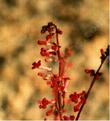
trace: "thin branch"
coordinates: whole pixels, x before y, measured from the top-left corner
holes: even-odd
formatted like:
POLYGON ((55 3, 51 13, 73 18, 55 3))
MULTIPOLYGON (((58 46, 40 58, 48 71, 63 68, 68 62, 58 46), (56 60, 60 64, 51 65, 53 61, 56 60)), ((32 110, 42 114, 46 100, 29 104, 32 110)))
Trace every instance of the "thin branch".
MULTIPOLYGON (((88 96, 89 96, 93 86, 96 80, 96 77, 100 70, 104 62, 108 56, 109 54, 109 45, 108 48, 107 48, 105 57, 101 60, 101 63, 96 72, 91 83, 85 96, 85 99, 87 103, 88 96)), ((78 120, 83 109, 85 104, 85 101, 81 106, 79 111, 77 115, 75 120, 78 120)))
MULTIPOLYGON (((59 62, 59 78, 61 75, 61 73, 60 70, 61 72, 60 67, 61 66, 60 63, 61 55, 60 54, 59 41, 57 29, 56 25, 55 27, 56 31, 56 40, 58 47, 57 53, 59 62)), ((62 120, 62 109, 61 98, 61 94, 58 90, 58 103, 59 109, 58 113, 59 111, 60 120, 62 120)))

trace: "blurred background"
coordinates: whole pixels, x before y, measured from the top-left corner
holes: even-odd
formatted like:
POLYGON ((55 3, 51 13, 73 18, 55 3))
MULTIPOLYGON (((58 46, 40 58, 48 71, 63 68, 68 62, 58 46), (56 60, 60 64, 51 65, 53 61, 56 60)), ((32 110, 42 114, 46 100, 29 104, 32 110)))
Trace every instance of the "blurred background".
MULTIPOLYGON (((41 58, 39 54, 39 47, 35 41, 43 37, 40 32, 42 25, 46 24, 50 21, 55 23, 62 29, 64 34, 60 37, 62 47, 71 46, 74 54, 69 61, 74 64, 68 74, 71 79, 69 83, 68 93, 71 92, 78 91, 87 90, 90 83, 91 79, 84 71, 85 68, 90 68, 97 69, 100 63, 100 48, 106 49, 108 42, 108 0, 0 0, 0 119, 35 119, 43 119, 44 111, 38 108, 37 102, 40 98, 45 97, 51 97, 50 90, 43 80, 37 76, 36 69, 34 72, 31 68, 32 63, 37 59, 41 58)), ((108 74, 108 61, 106 61, 103 66, 101 70, 103 74, 100 80, 96 82, 86 105, 81 115, 80 119, 99 120, 107 120, 109 113, 109 98, 108 91, 109 87, 108 74)))

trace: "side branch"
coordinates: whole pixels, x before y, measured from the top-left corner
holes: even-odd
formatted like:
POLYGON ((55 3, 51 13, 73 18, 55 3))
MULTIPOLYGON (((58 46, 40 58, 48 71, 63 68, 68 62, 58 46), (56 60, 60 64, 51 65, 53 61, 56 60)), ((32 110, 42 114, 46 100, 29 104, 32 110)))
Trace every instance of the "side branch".
POLYGON ((87 92, 85 96, 85 102, 82 104, 78 113, 75 120, 77 121, 79 118, 84 106, 86 101, 87 101, 88 97, 89 96, 93 86, 96 80, 97 76, 98 75, 103 64, 107 57, 108 57, 109 53, 109 45, 108 48, 106 50, 105 55, 100 56, 104 58, 101 58, 101 63, 96 72, 92 80, 92 82, 91 82, 87 92))

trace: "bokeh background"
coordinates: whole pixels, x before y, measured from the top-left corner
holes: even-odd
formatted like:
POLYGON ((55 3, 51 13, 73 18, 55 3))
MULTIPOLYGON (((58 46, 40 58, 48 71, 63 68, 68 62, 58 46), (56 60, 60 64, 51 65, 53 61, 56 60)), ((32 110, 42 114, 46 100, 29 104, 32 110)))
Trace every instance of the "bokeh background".
MULTIPOLYGON (((42 97, 51 97, 50 90, 43 80, 37 77, 36 70, 34 72, 31 68, 32 63, 37 59, 41 59, 39 52, 40 47, 36 44, 36 40, 42 38, 40 32, 42 25, 46 24, 50 21, 52 21, 58 25, 62 29, 64 33, 61 38, 61 42, 62 48, 67 46, 71 46, 75 54, 70 58, 70 62, 74 64, 72 68, 67 74, 70 76, 71 80, 69 84, 68 92, 72 92, 76 91, 87 90, 89 85, 92 79, 84 73, 84 68, 92 68, 97 69, 100 63, 100 48, 106 48, 108 43, 108 0, 0 0, 0 120, 3 119, 43 119, 44 111, 38 108, 37 101, 42 97)), ((107 120, 109 113, 109 98, 108 91, 109 87, 108 74, 108 61, 106 61, 103 66, 101 70, 103 74, 100 80, 96 82, 86 105, 81 115, 80 119, 101 120, 107 120)))

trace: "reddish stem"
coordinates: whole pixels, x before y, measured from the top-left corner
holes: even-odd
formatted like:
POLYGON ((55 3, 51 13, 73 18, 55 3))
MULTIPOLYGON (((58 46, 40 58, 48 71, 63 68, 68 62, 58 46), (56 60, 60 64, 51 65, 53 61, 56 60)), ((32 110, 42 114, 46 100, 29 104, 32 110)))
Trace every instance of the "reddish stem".
MULTIPOLYGON (((96 80, 96 77, 100 70, 102 66, 108 55, 107 54, 103 60, 102 60, 100 65, 97 70, 93 78, 92 82, 91 82, 87 92, 85 96, 85 99, 87 103, 88 96, 89 96, 93 86, 96 80)), ((85 104, 85 101, 81 106, 79 111, 77 115, 75 120, 78 120, 83 109, 85 104)))
MULTIPOLYGON (((57 52, 59 65, 59 76, 61 79, 62 74, 61 76, 61 65, 60 60, 61 62, 61 57, 59 45, 59 40, 58 35, 57 26, 55 24, 56 34, 56 40, 58 48, 57 52)), ((58 103, 59 109, 58 113, 59 113, 60 120, 62 120, 62 103, 61 105, 62 101, 61 102, 62 98, 61 100, 62 95, 61 92, 58 91, 58 103)), ((62 83, 60 79, 60 83, 58 84, 61 84, 62 83)))

